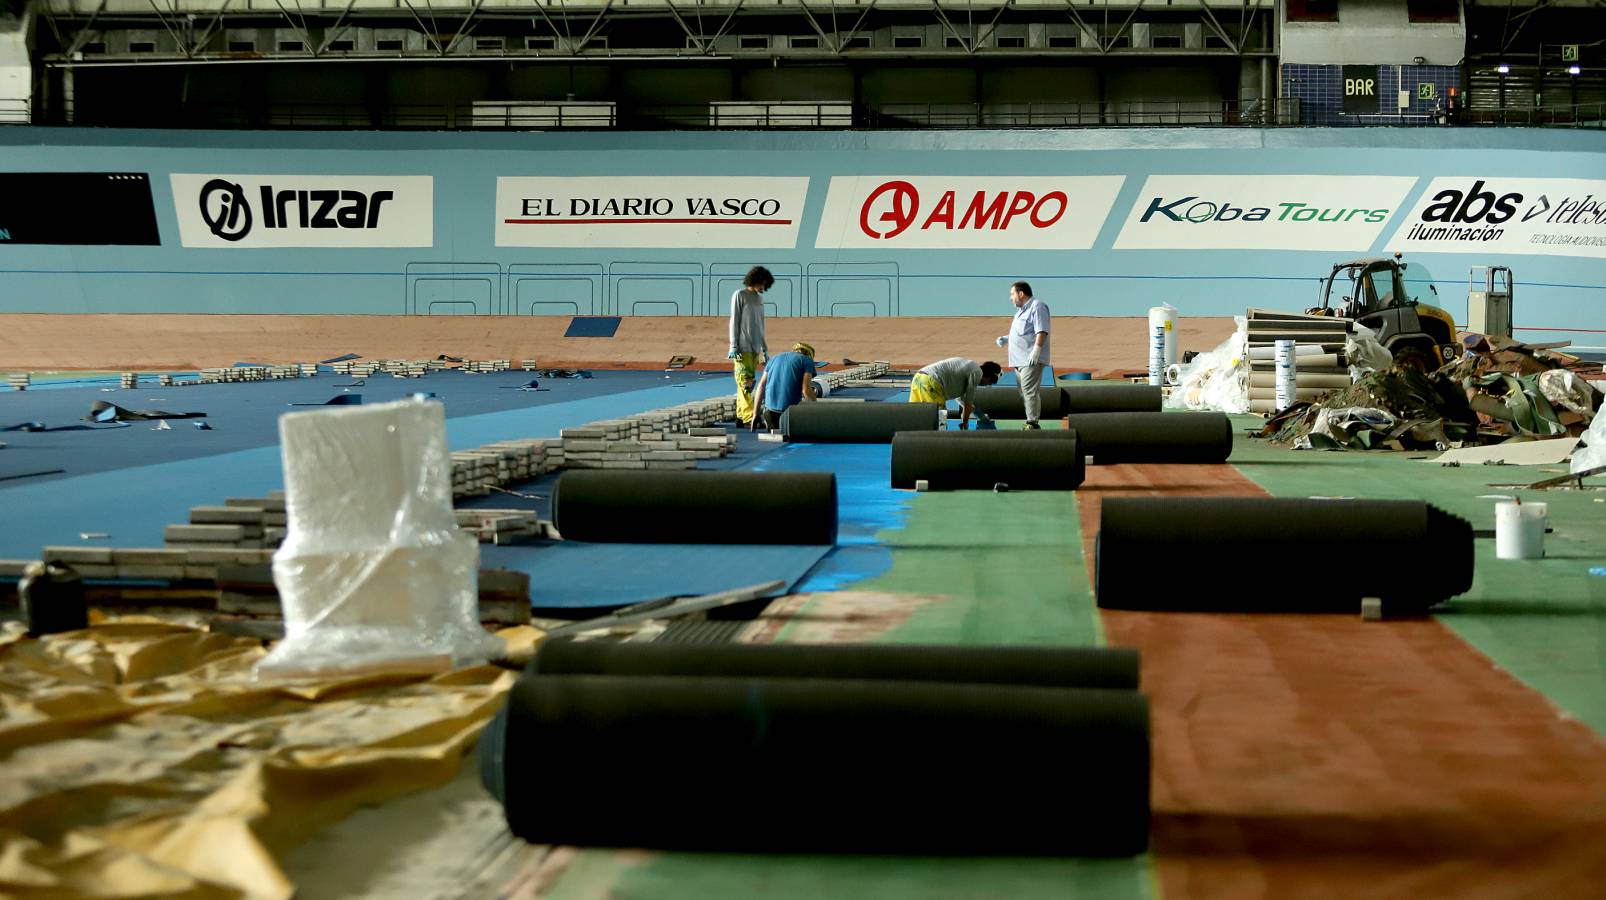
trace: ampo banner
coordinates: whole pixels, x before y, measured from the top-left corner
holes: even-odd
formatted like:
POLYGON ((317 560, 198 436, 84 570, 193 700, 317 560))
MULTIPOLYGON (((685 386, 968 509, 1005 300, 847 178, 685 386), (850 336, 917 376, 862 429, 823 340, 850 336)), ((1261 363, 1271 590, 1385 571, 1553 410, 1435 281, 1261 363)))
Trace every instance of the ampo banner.
POLYGON ((832 177, 815 244, 817 248, 933 249, 1008 249, 1055 250, 1091 248, 1124 182, 1124 176, 1022 176, 970 177, 886 175, 832 177))
POLYGON ((1606 181, 1460 176, 1435 178, 1393 236, 1390 249, 1420 252, 1538 254, 1606 258, 1606 181))
POLYGON ((625 247, 794 248, 810 181, 805 177, 712 177, 624 176, 620 177, 497 177, 495 236, 497 247, 625 247))
POLYGON ((394 248, 433 246, 433 176, 375 176, 176 174, 170 176, 182 246, 196 248, 394 248))
POLYGON ((1367 251, 1418 179, 1414 177, 1311 175, 1157 175, 1148 177, 1114 245, 1115 249, 1259 249, 1367 251))

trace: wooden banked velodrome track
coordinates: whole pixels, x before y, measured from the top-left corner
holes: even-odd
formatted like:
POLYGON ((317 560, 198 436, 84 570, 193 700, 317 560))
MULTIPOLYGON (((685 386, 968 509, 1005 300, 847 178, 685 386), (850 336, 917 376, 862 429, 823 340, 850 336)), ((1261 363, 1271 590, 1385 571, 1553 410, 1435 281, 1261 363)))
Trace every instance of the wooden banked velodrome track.
MULTIPOLYGON (((625 317, 613 338, 565 338, 569 317, 314 316, 169 314, 0 314, 0 365, 8 369, 181 371, 245 361, 267 363, 313 362, 353 352, 369 358, 432 359, 441 354, 472 359, 536 359, 542 367, 661 368, 673 355, 694 355, 698 367, 727 368, 727 320, 722 317, 625 317)), ((813 344, 820 360, 885 360, 900 366, 918 366, 950 356, 1003 360, 993 340, 1007 330, 1012 309, 1002 300, 987 316, 933 318, 771 318, 766 326, 771 352, 786 350, 799 339, 813 344)), ((1053 355, 1056 366, 1073 365, 1102 375, 1146 366, 1145 318, 1055 316, 1053 355)), ((1179 347, 1210 350, 1232 333, 1230 317, 1182 319, 1179 347)))

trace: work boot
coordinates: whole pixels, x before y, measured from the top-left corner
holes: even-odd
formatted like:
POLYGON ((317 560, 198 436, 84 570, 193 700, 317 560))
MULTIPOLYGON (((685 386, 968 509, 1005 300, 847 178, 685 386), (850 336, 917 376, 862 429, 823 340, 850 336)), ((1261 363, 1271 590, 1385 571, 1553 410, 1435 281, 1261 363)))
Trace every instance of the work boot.
POLYGON ((1038 422, 1034 421, 1027 421, 1024 426, 1026 429, 1035 430, 1040 430, 1040 426, 1038 422))

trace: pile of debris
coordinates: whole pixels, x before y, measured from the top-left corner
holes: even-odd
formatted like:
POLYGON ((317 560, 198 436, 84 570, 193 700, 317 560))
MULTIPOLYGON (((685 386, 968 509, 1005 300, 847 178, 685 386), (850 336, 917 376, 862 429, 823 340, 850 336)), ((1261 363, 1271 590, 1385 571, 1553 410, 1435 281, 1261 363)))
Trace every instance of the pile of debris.
POLYGON ((1296 403, 1269 420, 1260 435, 1297 449, 1446 449, 1497 443, 1513 438, 1529 440, 1583 435, 1602 403, 1602 393, 1589 379, 1599 379, 1602 366, 1559 351, 1567 344, 1525 344, 1510 339, 1463 333, 1460 338, 1465 351, 1461 358, 1430 374, 1398 366, 1367 373, 1348 388, 1336 390, 1312 401, 1296 403))

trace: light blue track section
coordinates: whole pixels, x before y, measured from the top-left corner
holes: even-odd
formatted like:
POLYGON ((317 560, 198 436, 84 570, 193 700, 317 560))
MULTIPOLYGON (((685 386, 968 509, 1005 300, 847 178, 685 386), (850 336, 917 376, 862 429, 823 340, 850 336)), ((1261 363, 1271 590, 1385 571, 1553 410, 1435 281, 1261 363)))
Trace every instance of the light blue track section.
MULTIPOLYGON (((0 516, 0 559, 35 559, 44 545, 160 547, 166 525, 186 523, 191 506, 219 504, 229 496, 260 496, 283 485, 279 447, 272 446, 209 457, 108 472, 11 488, 0 494, 5 510, 0 516), (106 532, 109 538, 87 542, 78 536, 84 531, 106 532)), ((732 390, 727 380, 710 378, 678 387, 653 388, 606 396, 447 420, 448 441, 453 450, 469 449, 503 439, 555 437, 561 429, 723 395, 732 390)))

